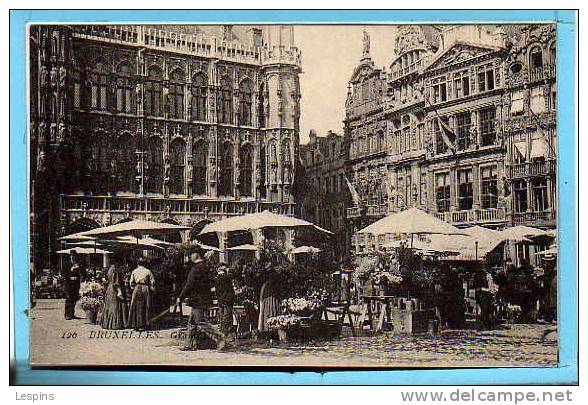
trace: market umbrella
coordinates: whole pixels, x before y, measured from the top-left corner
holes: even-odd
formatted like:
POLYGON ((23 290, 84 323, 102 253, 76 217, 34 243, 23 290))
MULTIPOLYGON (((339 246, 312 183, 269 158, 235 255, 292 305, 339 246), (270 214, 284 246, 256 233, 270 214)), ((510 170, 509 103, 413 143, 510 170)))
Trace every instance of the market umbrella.
POLYGON ((243 215, 229 218, 215 222, 206 225, 200 233, 201 235, 211 233, 225 232, 247 231, 265 228, 286 228, 305 227, 314 228, 324 233, 333 233, 317 226, 310 222, 297 218, 273 213, 266 210, 262 212, 243 215))
POLYGON ((74 248, 70 248, 57 251, 56 253, 59 254, 70 254, 75 251, 76 252, 74 253, 87 255, 88 254, 112 254, 112 252, 107 250, 95 248, 89 248, 81 247, 83 248, 75 247, 74 248))
POLYGON ((318 253, 322 251, 321 249, 313 246, 309 246, 303 245, 305 246, 301 246, 293 248, 290 252, 290 253, 295 254, 314 253, 318 253))
POLYGON ((548 236, 547 232, 541 229, 527 226, 518 225, 514 227, 504 229, 501 233, 504 240, 519 241, 530 241, 529 238, 543 236, 548 236))
MULTIPOLYGON (((456 246, 446 245, 440 243, 432 239, 429 241, 425 241, 418 239, 412 240, 411 244, 412 249, 420 250, 426 252, 435 254, 456 255, 460 253, 456 246)), ((394 240, 381 246, 386 249, 395 248, 399 248, 408 241, 405 240, 394 240)))
POLYGON ((150 237, 145 237, 137 239, 132 236, 120 236, 115 238, 112 242, 117 242, 121 243, 134 244, 142 245, 146 247, 153 247, 162 249, 166 247, 172 246, 175 244, 168 242, 150 237))
POLYGON ((59 240, 68 241, 91 241, 96 239, 95 237, 84 235, 84 232, 78 232, 80 233, 76 233, 64 236, 59 238, 59 240))
POLYGON ((394 213, 362 229, 357 233, 364 234, 380 235, 387 234, 407 234, 411 235, 420 234, 437 234, 464 235, 463 231, 417 208, 413 207, 398 213, 394 213))
POLYGON ((257 251, 258 249, 258 247, 254 245, 250 244, 242 244, 244 245, 233 246, 235 247, 229 247, 225 249, 228 251, 257 251))
POLYGON ((80 233, 83 236, 90 236, 94 237, 99 236, 108 236, 131 235, 135 236, 136 238, 140 235, 168 234, 178 232, 178 231, 190 229, 189 227, 171 224, 140 220, 133 220, 131 221, 125 222, 105 227, 97 228, 80 233))

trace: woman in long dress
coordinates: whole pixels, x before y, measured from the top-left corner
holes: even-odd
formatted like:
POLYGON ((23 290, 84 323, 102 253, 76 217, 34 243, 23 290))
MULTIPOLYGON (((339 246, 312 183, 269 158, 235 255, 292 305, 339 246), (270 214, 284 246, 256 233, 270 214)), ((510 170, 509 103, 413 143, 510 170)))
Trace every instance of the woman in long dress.
POLYGON ((128 327, 136 330, 147 329, 150 325, 152 293, 155 291, 155 280, 151 271, 144 266, 142 261, 132 273, 129 282, 130 286, 133 291, 131 300, 128 323, 128 327))
POLYGON ((118 262, 114 262, 110 267, 107 274, 108 286, 105 295, 105 302, 101 320, 101 326, 105 329, 124 329, 126 325, 127 306, 126 301, 126 295, 124 289, 124 284, 122 272, 118 262))
POLYGON ((272 317, 278 316, 280 313, 279 284, 278 276, 273 272, 268 278, 268 280, 262 285, 260 293, 260 300, 258 324, 258 331, 261 333, 265 333, 269 331, 267 320, 272 317))

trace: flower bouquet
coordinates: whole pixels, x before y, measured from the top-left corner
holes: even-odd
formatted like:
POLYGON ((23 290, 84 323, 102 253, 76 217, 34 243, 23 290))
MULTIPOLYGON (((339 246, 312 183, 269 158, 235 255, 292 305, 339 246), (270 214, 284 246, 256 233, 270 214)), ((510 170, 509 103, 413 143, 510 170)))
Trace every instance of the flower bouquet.
POLYGON ((104 286, 96 281, 81 282, 80 289, 80 293, 81 297, 80 302, 80 306, 85 312, 91 323, 96 323, 98 312, 102 309, 104 302, 104 286))
POLYGON ((286 314, 273 317, 267 319, 267 325, 269 329, 277 331, 280 341, 287 341, 287 332, 293 329, 298 327, 300 325, 301 319, 299 316, 292 314, 286 314))
POLYGON ((282 301, 281 305, 285 313, 305 317, 311 316, 321 307, 321 303, 317 299, 303 298, 289 298, 282 301))

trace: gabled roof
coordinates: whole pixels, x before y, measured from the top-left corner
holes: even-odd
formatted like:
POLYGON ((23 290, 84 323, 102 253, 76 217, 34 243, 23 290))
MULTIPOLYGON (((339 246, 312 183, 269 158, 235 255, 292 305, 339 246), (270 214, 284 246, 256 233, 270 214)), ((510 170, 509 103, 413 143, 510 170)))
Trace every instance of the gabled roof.
POLYGON ((353 83, 358 81, 362 78, 371 76, 373 73, 382 71, 379 69, 375 68, 374 62, 370 59, 363 59, 360 63, 354 70, 349 82, 353 83))
POLYGON ((424 67, 424 72, 447 66, 480 56, 486 54, 502 50, 502 48, 488 45, 483 45, 470 43, 463 41, 459 41, 454 43, 445 50, 436 55, 433 56, 428 65, 424 67))

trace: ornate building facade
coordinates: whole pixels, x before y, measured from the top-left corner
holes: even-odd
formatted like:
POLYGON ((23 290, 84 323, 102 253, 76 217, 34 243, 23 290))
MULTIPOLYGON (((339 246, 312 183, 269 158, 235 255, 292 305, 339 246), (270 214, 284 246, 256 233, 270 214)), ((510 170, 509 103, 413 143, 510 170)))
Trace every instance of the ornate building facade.
MULTIPOLYGON (((364 49, 362 57, 350 80, 346 105, 345 140, 350 147, 346 164, 347 174, 361 200, 346 210, 351 234, 388 213, 413 206, 424 209, 457 226, 482 225, 498 228, 514 224, 555 227, 555 77, 554 73, 555 31, 553 26, 463 26, 399 26, 395 46, 395 54, 388 70, 376 68, 369 56, 369 35, 364 32, 364 49)), ((366 238, 354 238, 354 246, 359 250, 379 242, 366 238)))
POLYGON ((304 189, 300 192, 296 202, 298 213, 300 217, 314 223, 318 224, 334 233, 334 243, 336 250, 335 254, 341 258, 349 249, 345 213, 350 201, 350 197, 345 178, 345 159, 346 151, 343 136, 330 131, 324 137, 319 137, 314 130, 310 130, 309 143, 300 145, 300 156, 303 169, 304 189))
POLYGON ((292 187, 299 139, 300 53, 295 46, 293 26, 131 26, 83 25, 64 26, 35 25, 30 27, 30 78, 31 222, 33 257, 37 265, 49 265, 56 259, 51 255, 58 235, 136 218, 193 225, 204 219, 211 220, 268 209, 288 214, 293 213, 292 187))

